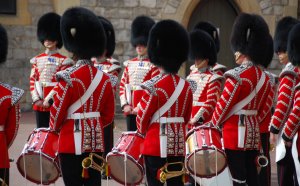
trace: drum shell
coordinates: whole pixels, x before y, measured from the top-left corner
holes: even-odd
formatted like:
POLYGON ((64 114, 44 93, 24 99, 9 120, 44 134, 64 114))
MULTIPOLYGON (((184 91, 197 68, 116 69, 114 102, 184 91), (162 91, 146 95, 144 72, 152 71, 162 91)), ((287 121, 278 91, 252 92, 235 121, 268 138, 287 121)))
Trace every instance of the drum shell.
POLYGON ((30 181, 39 184, 48 185, 55 182, 59 178, 60 174, 60 168, 57 154, 58 146, 58 141, 59 137, 58 134, 51 130, 46 128, 40 128, 34 130, 30 135, 27 142, 24 147, 22 152, 17 161, 17 167, 21 175, 30 181), (43 170, 43 179, 41 182, 40 169, 40 162, 42 162, 43 170))
POLYGON ((195 128, 188 132, 186 139, 186 149, 187 153, 186 162, 186 167, 188 171, 192 174, 202 178, 210 178, 215 176, 220 173, 225 169, 227 164, 226 157, 222 144, 221 135, 217 129, 213 127, 204 126, 200 126, 195 128), (195 157, 195 166, 198 167, 195 171, 194 162, 195 157))
POLYGON ((125 185, 131 185, 131 184, 135 185, 139 184, 143 180, 144 170, 144 161, 141 154, 143 147, 144 137, 138 133, 134 132, 124 132, 119 139, 115 145, 110 153, 106 157, 110 172, 112 178, 119 183, 125 185), (127 169, 126 184, 125 181, 125 164, 124 162, 126 158, 127 164, 126 162, 127 169))

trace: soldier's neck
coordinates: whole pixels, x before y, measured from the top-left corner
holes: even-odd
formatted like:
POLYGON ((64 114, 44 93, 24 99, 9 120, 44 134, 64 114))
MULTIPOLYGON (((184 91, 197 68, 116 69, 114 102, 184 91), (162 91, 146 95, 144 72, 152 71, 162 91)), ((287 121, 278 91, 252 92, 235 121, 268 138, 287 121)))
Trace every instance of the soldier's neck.
POLYGON ((47 55, 51 55, 57 53, 58 53, 58 51, 55 47, 55 49, 52 49, 46 48, 45 52, 47 55))
POLYGON ((139 60, 143 60, 149 57, 145 54, 146 55, 138 55, 138 58, 139 60))

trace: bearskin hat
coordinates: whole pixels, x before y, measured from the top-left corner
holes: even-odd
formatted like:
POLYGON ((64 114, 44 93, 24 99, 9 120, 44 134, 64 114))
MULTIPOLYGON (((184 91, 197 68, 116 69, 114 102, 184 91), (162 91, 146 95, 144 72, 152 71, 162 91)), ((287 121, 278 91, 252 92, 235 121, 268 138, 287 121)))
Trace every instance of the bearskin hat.
POLYGON ((292 28, 289 34, 288 39, 287 49, 288 53, 289 61, 291 61, 294 66, 300 66, 300 34, 299 36, 300 30, 300 23, 298 23, 292 28))
POLYGON ((8 42, 7 33, 4 27, 0 24, 0 63, 2 63, 6 61, 7 54, 8 48, 8 42))
POLYGON ((79 7, 74 7, 65 11, 62 17, 61 22, 61 30, 63 42, 66 49, 76 55, 80 59, 89 59, 92 57, 98 57, 103 55, 106 45, 106 38, 104 29, 100 21, 94 13, 87 9, 79 7))
POLYGON ((260 64, 264 59, 264 54, 267 43, 265 41, 269 34, 269 30, 267 24, 261 16, 253 14, 241 13, 236 19, 234 23, 231 35, 231 47, 234 53, 239 52, 250 57, 253 63, 260 64))
POLYGON ((141 45, 147 46, 148 39, 149 33, 150 30, 155 23, 156 22, 152 19, 146 16, 137 16, 133 21, 131 27, 131 45, 135 47, 140 44, 141 45))
POLYGON ((166 72, 171 73, 177 73, 182 63, 187 60, 189 49, 189 39, 187 31, 183 28, 180 24, 173 20, 162 20, 153 26, 150 32, 148 44, 148 54, 151 62, 157 66, 162 67, 166 72))
POLYGON ((204 22, 201 22, 197 23, 195 27, 194 26, 194 31, 195 29, 199 29, 203 30, 209 34, 213 39, 215 43, 216 51, 218 53, 220 49, 220 44, 219 35, 217 27, 216 27, 212 24, 208 22, 202 21, 204 22))
POLYGON ((200 59, 209 59, 208 65, 212 66, 215 65, 217 57, 217 54, 215 45, 214 41, 210 35, 206 32, 202 30, 199 29, 199 30, 196 29, 190 33, 190 44, 191 42, 190 56, 191 60, 200 59))
POLYGON ((282 52, 286 52, 287 50, 287 45, 288 35, 290 31, 295 24, 299 23, 299 21, 292 17, 289 16, 282 18, 278 23, 275 30, 274 41, 274 50, 276 53, 281 51, 282 52))
POLYGON ((61 48, 63 44, 62 41, 60 30, 60 22, 61 16, 55 13, 51 12, 43 15, 39 20, 37 26, 37 36, 39 41, 44 45, 44 41, 47 40, 53 41, 57 41, 57 48, 61 48))
POLYGON ((103 26, 106 36, 106 54, 105 54, 108 58, 112 56, 114 52, 116 44, 115 41, 115 34, 113 26, 110 21, 103 17, 102 16, 98 16, 103 26))
POLYGON ((271 62, 273 58, 274 53, 273 40, 273 39, 271 35, 269 35, 266 39, 267 47, 266 45, 264 57, 265 59, 260 63, 263 67, 267 68, 271 62))

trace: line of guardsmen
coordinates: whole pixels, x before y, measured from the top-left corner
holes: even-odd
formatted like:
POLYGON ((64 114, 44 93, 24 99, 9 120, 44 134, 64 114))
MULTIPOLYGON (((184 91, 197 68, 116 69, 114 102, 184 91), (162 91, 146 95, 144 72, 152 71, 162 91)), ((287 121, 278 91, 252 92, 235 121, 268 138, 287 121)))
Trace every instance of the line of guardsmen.
MULTIPOLYGON (((270 164, 258 171, 256 163, 258 157, 263 154, 269 159, 270 144, 276 145, 276 157, 279 185, 298 185, 297 174, 300 170, 297 150, 300 150, 300 144, 297 140, 300 121, 300 76, 299 72, 300 60, 300 22, 293 17, 284 17, 278 23, 274 38, 274 44, 267 25, 263 18, 254 14, 241 13, 235 20, 230 42, 238 67, 227 71, 225 66, 217 62, 217 54, 220 50, 219 31, 213 24, 206 22, 199 22, 189 34, 178 22, 171 20, 164 20, 157 22, 146 16, 139 16, 132 21, 131 36, 131 44, 136 49, 137 57, 124 62, 124 69, 120 84, 120 103, 126 119, 128 131, 136 131, 145 137, 142 153, 144 157, 147 185, 151 186, 164 185, 156 178, 157 171, 167 162, 183 162, 185 157, 185 143, 186 131, 202 124, 207 123, 221 131, 231 179, 233 185, 270 185, 270 164), (284 67, 277 82, 275 75, 265 70, 273 59, 274 50, 284 67), (186 81, 177 75, 179 69, 188 56, 194 61, 186 81), (164 131, 167 136, 166 145, 163 150, 160 135, 164 131), (168 109, 164 111, 160 108, 166 105, 168 109)), ((62 17, 54 13, 47 13, 39 19, 37 27, 37 37, 45 48, 45 52, 31 59, 30 90, 36 115, 37 128, 48 127, 59 133, 58 153, 64 185, 101 185, 101 178, 96 170, 89 170, 89 178, 82 177, 81 161, 92 152, 104 157, 113 148, 113 126, 118 77, 121 71, 121 64, 112 57, 115 47, 115 34, 112 24, 106 18, 99 16, 84 8, 74 7, 65 11, 62 17), (70 58, 62 55, 58 51, 63 45, 71 54, 70 58), (78 128, 81 134, 75 133, 78 128)), ((0 150, 0 182, 9 184, 9 162, 8 149, 16 136, 20 117, 19 101, 25 91, 0 82, 0 150)), ((0 26, 0 61, 5 63, 8 41, 5 29, 0 26)), ((167 180, 167 184, 177 186, 184 185, 182 178, 178 176, 167 180)), ((194 183, 192 176, 189 184, 194 183)))

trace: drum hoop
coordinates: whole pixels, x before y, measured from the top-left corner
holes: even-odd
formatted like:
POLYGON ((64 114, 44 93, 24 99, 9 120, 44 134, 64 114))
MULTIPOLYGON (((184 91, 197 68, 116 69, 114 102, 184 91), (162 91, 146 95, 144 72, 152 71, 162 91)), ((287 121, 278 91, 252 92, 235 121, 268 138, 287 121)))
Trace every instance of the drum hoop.
MULTIPOLYGON (((197 149, 193 152, 187 156, 185 163, 185 165, 191 175, 194 175, 194 171, 188 166, 188 163, 191 158, 192 155, 199 151, 203 149, 202 147, 201 149, 197 149)), ((222 173, 227 166, 227 158, 225 153, 219 149, 210 147, 205 148, 208 149, 210 149, 215 150, 215 149, 223 155, 225 160, 225 164, 224 167, 217 172, 218 175, 222 173)), ((211 178, 215 176, 217 174, 213 173, 215 174, 206 175, 202 175, 198 173, 195 175, 201 178, 211 178)))
MULTIPOLYGON (((140 175, 142 175, 140 180, 133 184, 137 184, 136 185, 141 183, 143 179, 144 176, 143 176, 145 172, 144 171, 144 167, 137 162, 132 156, 127 154, 127 158, 134 162, 137 166, 142 174, 140 175)), ((123 156, 123 158, 125 153, 113 152, 109 152, 107 155, 106 160, 108 163, 108 158, 112 156, 123 156)), ((125 183, 122 181, 116 178, 112 173, 111 171, 111 177, 116 181, 119 183, 124 185, 125 183)), ((141 159, 140 157, 139 159, 141 159)), ((126 184, 128 184, 127 182, 126 184)))
MULTIPOLYGON (((54 159, 48 156, 42 156, 49 160, 53 160, 51 161, 54 162, 55 167, 58 173, 58 175, 52 180, 48 182, 43 182, 44 185, 49 185, 55 182, 59 177, 61 173, 60 172, 59 166, 58 166, 57 162, 53 161, 57 158, 54 158, 54 159)), ((22 171, 20 164, 21 164, 20 160, 21 162, 21 157, 22 157, 27 154, 23 153, 21 153, 21 154, 18 159, 16 165, 17 163, 17 167, 21 175, 25 178, 25 174, 23 169, 22 171)), ((34 183, 39 184, 41 183, 40 180, 35 180, 32 178, 27 174, 26 177, 26 179, 34 183)), ((34 153, 26 153, 29 155, 36 154, 34 153)), ((32 152, 37 152, 35 151, 29 151, 32 152)), ((45 155, 43 152, 42 155, 45 155)))

